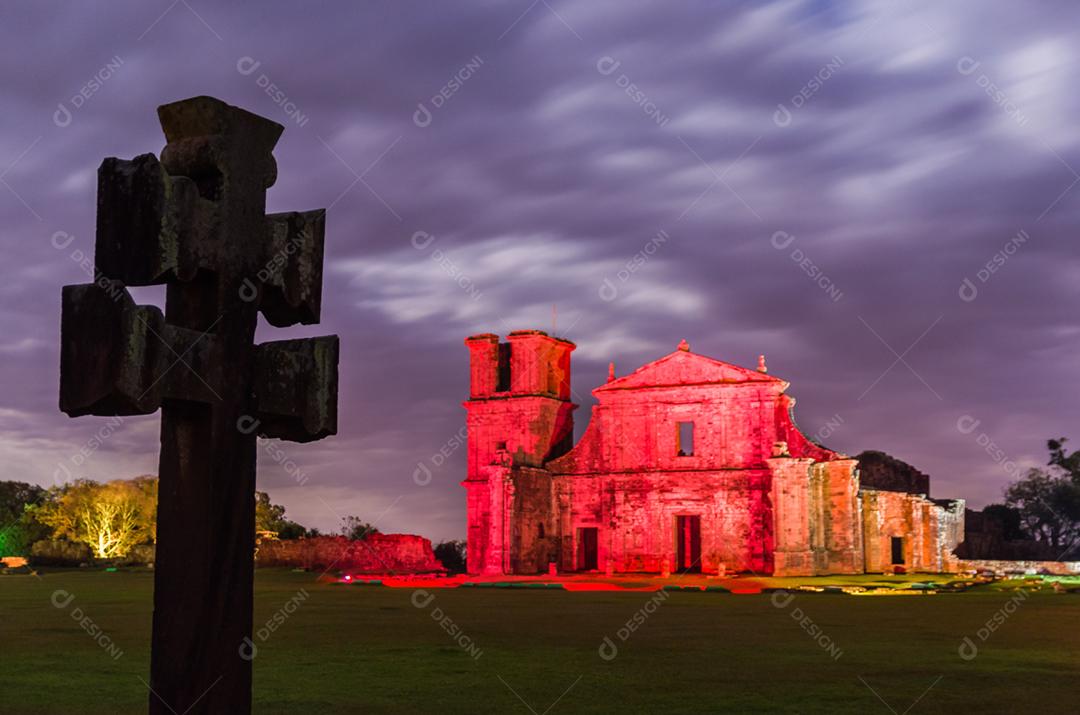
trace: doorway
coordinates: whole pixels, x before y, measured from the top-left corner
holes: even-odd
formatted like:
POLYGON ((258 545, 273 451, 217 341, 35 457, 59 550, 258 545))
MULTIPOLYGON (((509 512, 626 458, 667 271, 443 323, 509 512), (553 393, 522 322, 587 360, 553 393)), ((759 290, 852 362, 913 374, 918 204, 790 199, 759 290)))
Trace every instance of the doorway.
POLYGON ((681 573, 697 573, 701 571, 701 544, 700 515, 682 515, 676 517, 677 571, 681 573))
POLYGON ((598 528, 594 527, 583 527, 578 529, 578 548, 577 569, 580 571, 593 571, 598 570, 598 528))
POLYGON ((903 549, 903 537, 891 537, 891 561, 893 565, 902 565, 905 563, 903 549))

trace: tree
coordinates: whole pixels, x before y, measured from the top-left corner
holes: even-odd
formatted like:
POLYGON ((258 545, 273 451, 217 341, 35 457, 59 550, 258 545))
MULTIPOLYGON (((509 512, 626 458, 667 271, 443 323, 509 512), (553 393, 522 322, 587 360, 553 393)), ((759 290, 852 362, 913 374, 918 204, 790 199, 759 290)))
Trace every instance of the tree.
POLYGON ((0 556, 9 556, 26 555, 32 542, 48 537, 48 530, 34 519, 30 510, 46 498, 48 492, 40 486, 22 482, 4 481, 0 483, 0 556))
POLYGON ((1000 526, 1003 539, 1010 541, 1015 540, 1025 539, 1026 535, 1023 528, 1021 513, 1017 508, 1004 504, 996 503, 987 505, 982 511, 983 515, 1000 526))
POLYGON ((300 524, 285 518, 285 507, 271 503, 268 493, 257 491, 255 495, 256 503, 256 533, 272 534, 277 538, 287 540, 319 535, 315 529, 308 529, 300 524))
POLYGON ((1048 440, 1048 448, 1050 452, 1050 457, 1049 464, 1057 467, 1062 470, 1070 477, 1072 481, 1080 485, 1080 450, 1068 454, 1063 446, 1067 441, 1066 437, 1048 440))
POLYGON ((1028 537, 1049 545, 1063 557, 1080 543, 1080 455, 1076 451, 1069 455, 1064 448, 1065 438, 1049 440, 1047 444, 1050 452, 1049 469, 1030 469, 1025 476, 1008 487, 1005 494, 1006 506, 1014 508, 1019 512, 1021 527, 1028 537))
POLYGON ((88 544, 96 558, 114 558, 126 555, 133 546, 144 543, 154 543, 156 535, 157 477, 142 476, 131 480, 116 480, 101 484, 91 480, 77 480, 70 484, 51 489, 47 500, 33 508, 35 519, 52 529, 54 536, 88 544))
POLYGON ((463 540, 451 540, 442 542, 434 547, 434 556, 452 573, 462 573, 466 571, 467 557, 467 543, 463 540))
POLYGON ((350 515, 343 518, 343 525, 341 529, 341 534, 352 540, 363 540, 372 534, 376 534, 380 533, 376 527, 360 519, 359 517, 350 515))
POLYGON ((255 527, 257 532, 270 532, 277 535, 284 524, 285 507, 271 503, 268 493, 260 491, 255 491, 255 527))

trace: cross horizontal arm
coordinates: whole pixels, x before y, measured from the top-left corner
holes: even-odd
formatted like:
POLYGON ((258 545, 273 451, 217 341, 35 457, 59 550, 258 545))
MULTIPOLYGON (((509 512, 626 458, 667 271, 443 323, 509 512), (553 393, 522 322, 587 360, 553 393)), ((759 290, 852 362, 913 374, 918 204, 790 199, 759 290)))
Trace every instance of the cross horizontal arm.
POLYGON ((337 433, 337 407, 339 342, 337 336, 322 336, 313 338, 267 342, 256 346, 254 389, 259 435, 299 442, 310 442, 337 433))
POLYGON ((161 406, 163 397, 209 403, 217 399, 214 385, 220 385, 222 381, 218 341, 214 335, 168 325, 159 309, 153 306, 136 305, 127 290, 118 281, 65 286, 62 293, 60 410, 73 417, 90 414, 102 416, 151 414, 161 406))
POLYGON ((200 267, 213 268, 212 245, 200 238, 213 236, 212 232, 195 230, 214 221, 213 205, 200 199, 198 185, 188 176, 171 177, 153 154, 143 154, 131 160, 109 158, 104 160, 98 172, 98 200, 95 266, 101 274, 134 286, 161 284, 173 280, 190 280, 200 267))
POLYGON ((267 261, 256 277, 264 286, 259 309, 271 324, 278 327, 285 327, 297 324, 317 324, 320 319, 325 221, 325 209, 312 211, 271 214, 267 216, 269 241, 267 261))

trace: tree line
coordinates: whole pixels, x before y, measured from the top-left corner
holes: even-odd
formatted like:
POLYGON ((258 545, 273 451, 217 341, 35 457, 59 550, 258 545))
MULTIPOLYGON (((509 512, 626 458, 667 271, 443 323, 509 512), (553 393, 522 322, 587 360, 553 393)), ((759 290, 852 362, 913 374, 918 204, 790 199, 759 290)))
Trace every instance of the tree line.
MULTIPOLYGON (((156 476, 145 475, 126 480, 120 479, 104 482, 80 479, 47 489, 36 485, 15 481, 0 481, 0 556, 26 556, 31 554, 33 544, 43 541, 59 541, 85 545, 94 559, 113 559, 125 557, 137 546, 153 546, 156 542, 158 480, 156 476)), ((291 539, 315 537, 321 535, 318 529, 306 527, 288 518, 284 506, 272 503, 267 492, 256 491, 255 496, 256 535, 260 538, 291 539)), ((349 538, 361 539, 379 530, 355 515, 343 518, 340 534, 349 538)))
MULTIPOLYGON (((87 548, 92 558, 100 560, 124 559, 139 547, 152 547, 156 542, 158 479, 150 474, 131 479, 102 482, 80 479, 47 489, 36 485, 15 481, 0 481, 0 556, 32 556, 34 543, 51 542, 80 545, 87 548)), ((267 492, 255 491, 255 528, 257 538, 286 540, 321 536, 319 529, 306 527, 287 517, 285 507, 272 502, 267 492)), ((464 570, 465 546, 464 541, 446 541, 435 546, 435 554, 451 570, 464 570)), ((376 527, 356 515, 345 516, 337 534, 358 541, 379 532, 376 527)))

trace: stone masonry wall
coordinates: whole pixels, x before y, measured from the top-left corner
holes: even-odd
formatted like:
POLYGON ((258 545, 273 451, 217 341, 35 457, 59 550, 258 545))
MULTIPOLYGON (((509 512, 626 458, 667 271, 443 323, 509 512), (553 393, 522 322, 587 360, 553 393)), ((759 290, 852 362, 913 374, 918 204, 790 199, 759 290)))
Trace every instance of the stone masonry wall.
POLYGON ((416 535, 402 534, 373 534, 362 540, 351 540, 342 536, 325 536, 293 540, 265 540, 258 545, 256 556, 256 567, 286 566, 313 569, 333 569, 352 573, 389 574, 432 573, 445 571, 443 565, 435 558, 430 540, 416 535))

